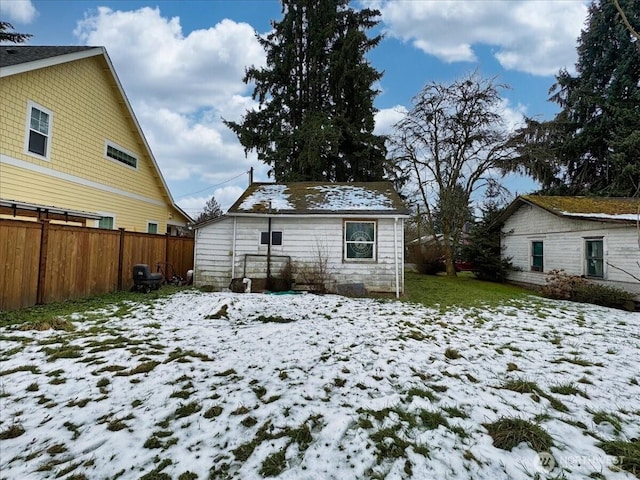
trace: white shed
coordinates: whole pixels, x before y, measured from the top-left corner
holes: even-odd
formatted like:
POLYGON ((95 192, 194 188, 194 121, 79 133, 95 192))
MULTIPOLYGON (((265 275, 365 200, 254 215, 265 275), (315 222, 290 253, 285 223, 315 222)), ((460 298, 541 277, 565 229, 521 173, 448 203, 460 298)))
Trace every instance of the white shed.
POLYGON ((266 183, 252 183, 225 215, 196 227, 194 282, 196 286, 209 286, 217 290, 229 287, 233 279, 250 278, 255 289, 272 287, 273 279, 290 278, 300 288, 319 288, 332 292, 363 288, 370 292, 388 292, 400 295, 404 290, 404 219, 408 218, 408 210, 390 182, 334 183, 299 182, 282 184, 266 183))
POLYGON ((635 198, 570 197, 529 195, 518 197, 501 216, 503 240, 503 256, 509 258, 518 271, 512 271, 509 276, 510 281, 526 284, 544 285, 547 272, 554 269, 563 269, 567 274, 582 276, 595 282, 620 288, 635 294, 640 299, 640 239, 639 213, 640 199, 635 198))

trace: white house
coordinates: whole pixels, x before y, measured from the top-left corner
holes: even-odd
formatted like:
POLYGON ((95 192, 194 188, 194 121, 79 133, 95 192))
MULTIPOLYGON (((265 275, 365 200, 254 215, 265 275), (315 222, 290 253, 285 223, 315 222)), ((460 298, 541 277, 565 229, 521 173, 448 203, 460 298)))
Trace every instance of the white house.
POLYGON ((636 294, 640 301, 640 240, 640 198, 624 198, 570 197, 527 195, 519 197, 508 207, 501 217, 503 238, 503 257, 510 257, 513 264, 518 270, 510 273, 509 281, 527 284, 544 285, 547 272, 554 269, 562 269, 569 274, 583 276, 593 281, 623 289, 636 294))
POLYGON ((250 278, 255 285, 265 286, 265 279, 291 276, 297 284, 323 283, 327 291, 340 291, 350 285, 372 292, 390 292, 400 296, 404 289, 404 219, 408 218, 408 210, 390 182, 344 183, 317 183, 300 182, 287 184, 252 183, 225 215, 196 226, 194 280, 195 286, 210 286, 215 289, 228 288, 232 279, 250 278))

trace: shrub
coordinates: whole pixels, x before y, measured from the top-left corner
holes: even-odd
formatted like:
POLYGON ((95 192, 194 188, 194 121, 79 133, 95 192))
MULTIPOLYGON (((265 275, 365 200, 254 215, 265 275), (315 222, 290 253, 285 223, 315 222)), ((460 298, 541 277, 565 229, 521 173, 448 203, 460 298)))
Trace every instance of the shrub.
POLYGON ((414 251, 414 256, 418 272, 422 274, 435 275, 446 270, 445 264, 442 258, 443 256, 441 248, 433 246, 414 251))
POLYGON ((565 273, 563 270, 551 270, 548 274, 546 280, 547 284, 541 288, 541 293, 549 298, 596 304, 608 307, 619 308, 633 309, 633 295, 623 290, 614 287, 593 283, 582 277, 565 273))

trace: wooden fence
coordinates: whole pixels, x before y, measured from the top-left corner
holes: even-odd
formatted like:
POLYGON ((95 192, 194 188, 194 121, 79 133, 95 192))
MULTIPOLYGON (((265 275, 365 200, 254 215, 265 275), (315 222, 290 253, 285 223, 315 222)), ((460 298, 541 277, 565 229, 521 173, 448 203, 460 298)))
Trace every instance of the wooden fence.
POLYGON ((176 274, 185 278, 188 270, 193 268, 194 239, 142 233, 53 224, 46 220, 35 222, 0 219, 0 311, 10 311, 34 305, 67 300, 127 289, 133 285, 132 268, 135 263, 147 263, 154 272, 158 262, 171 265, 176 274))

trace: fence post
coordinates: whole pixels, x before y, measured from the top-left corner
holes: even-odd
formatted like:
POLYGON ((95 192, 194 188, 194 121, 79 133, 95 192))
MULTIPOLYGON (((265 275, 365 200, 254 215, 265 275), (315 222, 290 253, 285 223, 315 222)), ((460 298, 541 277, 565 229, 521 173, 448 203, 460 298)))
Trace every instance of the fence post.
POLYGON ((47 260, 48 248, 49 226, 49 220, 44 218, 41 222, 41 231, 40 252, 39 257, 38 280, 37 285, 36 304, 43 304, 45 297, 46 280, 47 260))
POLYGON ((117 289, 122 291, 122 278, 123 268, 124 246, 124 240, 125 228, 119 228, 120 233, 119 240, 119 247, 118 268, 117 289))
MULTIPOLYGON (((165 263, 169 263, 169 250, 170 244, 169 246, 170 240, 170 233, 166 233, 165 236, 166 236, 165 241, 165 263)), ((166 269, 166 264, 165 267, 166 269)))

